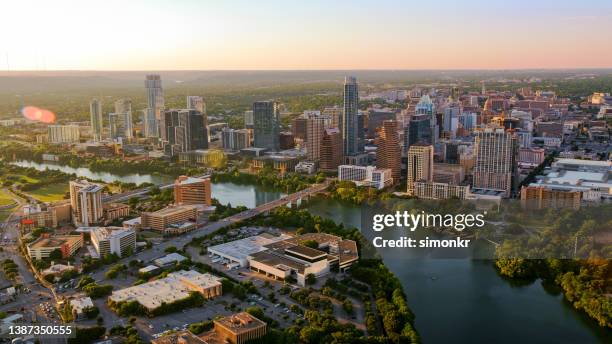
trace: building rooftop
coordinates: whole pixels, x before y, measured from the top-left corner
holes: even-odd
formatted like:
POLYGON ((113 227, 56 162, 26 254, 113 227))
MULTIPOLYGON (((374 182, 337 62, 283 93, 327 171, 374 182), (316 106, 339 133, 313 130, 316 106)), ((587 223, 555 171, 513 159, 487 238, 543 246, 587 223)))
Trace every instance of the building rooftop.
POLYGON ((158 258, 154 260, 155 265, 159 266, 163 266, 174 263, 180 262, 186 260, 187 258, 177 253, 170 253, 162 257, 158 258))
POLYGON ((240 260, 246 259, 250 255, 265 250, 264 246, 290 238, 288 235, 274 236, 262 234, 217 245, 208 248, 209 252, 219 253, 223 255, 233 257, 240 260))
POLYGON ((151 344, 209 344, 208 342, 193 334, 187 330, 177 332, 173 333, 160 337, 161 338, 151 340, 151 344))
POLYGON ((57 236, 45 238, 40 238, 29 245, 29 247, 33 249, 46 248, 57 248, 65 244, 67 244, 71 246, 82 240, 80 235, 67 235, 65 236, 57 236))
POLYGON ((90 297, 84 296, 86 297, 81 297, 76 299, 70 300, 70 305, 74 311, 78 314, 82 313, 85 308, 92 307, 94 306, 92 299, 90 297))
POLYGON ((197 209, 197 207, 193 205, 172 205, 154 212, 148 213, 146 213, 150 215, 161 216, 166 216, 193 209, 197 209))
POLYGON ((310 259, 314 259, 321 258, 325 257, 327 254, 325 252, 305 246, 301 245, 297 245, 286 248, 285 251, 286 253, 290 253, 310 259))
POLYGON ((259 327, 266 326, 266 323, 255 317, 245 312, 239 313, 224 317, 215 321, 216 324, 221 326, 227 329, 236 334, 246 332, 259 327))

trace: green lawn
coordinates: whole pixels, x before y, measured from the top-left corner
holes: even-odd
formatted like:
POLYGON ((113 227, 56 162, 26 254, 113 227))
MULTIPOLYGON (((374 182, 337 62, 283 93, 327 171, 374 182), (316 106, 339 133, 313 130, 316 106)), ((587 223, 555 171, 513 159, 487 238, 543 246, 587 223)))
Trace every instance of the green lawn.
POLYGON ((49 185, 33 190, 26 192, 28 194, 42 202, 51 202, 61 200, 63 200, 65 194, 69 189, 68 183, 58 183, 49 185))
POLYGON ((4 190, 0 189, 0 206, 8 205, 14 203, 14 200, 8 192, 4 190))

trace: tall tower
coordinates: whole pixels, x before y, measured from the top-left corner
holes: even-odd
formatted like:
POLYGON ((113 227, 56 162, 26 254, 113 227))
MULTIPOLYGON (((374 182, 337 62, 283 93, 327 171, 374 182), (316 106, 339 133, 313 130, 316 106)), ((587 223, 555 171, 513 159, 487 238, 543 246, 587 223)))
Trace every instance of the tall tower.
POLYGON ((417 143, 418 144, 411 145, 408 150, 407 169, 407 193, 411 196, 414 192, 414 182, 421 181, 429 182, 433 181, 433 159, 434 149, 432 145, 423 144, 417 143))
POLYGON ((254 147, 261 148, 265 148, 272 151, 278 151, 280 147, 279 134, 280 136, 280 117, 278 103, 271 101, 258 101, 253 104, 254 137, 254 147))
POLYGON ((347 156, 355 155, 359 152, 358 145, 358 117, 357 119, 359 99, 358 90, 358 85, 355 77, 347 76, 344 83, 344 101, 343 116, 341 126, 344 151, 344 155, 347 156))
MULTIPOLYGON (((114 103, 116 119, 117 123, 116 128, 118 137, 119 136, 130 140, 133 136, 132 106, 131 100, 127 98, 123 98, 118 100, 114 103)), ((109 121, 111 118, 111 114, 109 114, 109 121)))
POLYGON ((103 126, 102 115, 102 104, 100 100, 93 98, 90 103, 90 120, 92 131, 94 141, 101 141, 102 137, 102 130, 103 126))
POLYGON ((517 140, 510 132, 506 132, 502 129, 487 128, 475 132, 475 164, 473 174, 473 185, 474 189, 480 189, 496 191, 503 191, 505 197, 510 197, 512 191, 516 168, 517 140))
POLYGON ((324 130, 323 136, 321 141, 320 156, 320 169, 323 171, 337 171, 338 166, 342 164, 343 157, 342 140, 340 132, 337 128, 330 128, 324 130))
POLYGON ((383 169, 391 169, 393 181, 393 183, 398 183, 401 176, 401 168, 400 164, 401 158, 401 151, 399 143, 398 126, 397 121, 393 120, 385 120, 383 123, 379 138, 378 137, 377 159, 376 167, 383 169))
POLYGON ((103 216, 102 195, 102 187, 99 185, 91 183, 86 180, 76 180, 69 182, 71 209, 72 211, 73 223, 78 226, 88 226, 100 222, 103 216))
POLYGON ((323 135, 325 128, 324 118, 314 115, 312 115, 307 118, 306 123, 306 142, 307 154, 308 160, 315 162, 320 159, 320 155, 321 143, 323 135))
MULTIPOLYGON (((143 122, 144 126, 144 137, 159 137, 160 130, 159 125, 164 107, 164 100, 161 80, 160 75, 152 74, 154 75, 147 75, 145 81, 145 85, 147 100, 147 107, 144 112, 144 118, 143 122)), ((163 135, 161 139, 165 139, 163 135)))

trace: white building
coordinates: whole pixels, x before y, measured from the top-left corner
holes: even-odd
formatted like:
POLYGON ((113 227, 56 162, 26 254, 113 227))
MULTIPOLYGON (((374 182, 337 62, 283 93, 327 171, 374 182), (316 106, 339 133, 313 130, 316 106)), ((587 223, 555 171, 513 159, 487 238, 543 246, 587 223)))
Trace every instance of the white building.
POLYGON ((84 311, 88 308, 93 308, 94 306, 92 299, 90 297, 84 296, 86 297, 75 298, 77 299, 70 300, 70 305, 72 310, 73 316, 76 320, 85 318, 85 316, 84 311))
POLYGON ((264 246, 280 241, 285 240, 290 238, 290 236, 284 235, 278 236, 278 237, 267 234, 263 234, 212 246, 208 248, 208 254, 214 263, 218 263, 230 265, 237 264, 241 267, 245 267, 248 266, 248 256, 255 253, 266 250, 264 246))
POLYGON ((359 186, 364 186, 373 187, 378 189, 382 189, 393 184, 392 172, 391 169, 380 169, 373 166, 343 165, 338 166, 338 180, 343 181, 352 181, 359 186))
POLYGON ((74 143, 79 142, 80 138, 80 129, 78 125, 50 125, 47 127, 48 137, 49 143, 59 144, 66 143, 74 143))
POLYGON ((91 242, 99 257, 103 257, 109 254, 115 254, 120 257, 122 257, 130 252, 134 253, 136 250, 136 232, 132 229, 120 227, 81 227, 76 230, 82 232, 89 232, 91 242))
POLYGON ((297 164, 295 168, 295 172, 299 173, 310 174, 316 172, 316 163, 314 162, 302 161, 297 164))

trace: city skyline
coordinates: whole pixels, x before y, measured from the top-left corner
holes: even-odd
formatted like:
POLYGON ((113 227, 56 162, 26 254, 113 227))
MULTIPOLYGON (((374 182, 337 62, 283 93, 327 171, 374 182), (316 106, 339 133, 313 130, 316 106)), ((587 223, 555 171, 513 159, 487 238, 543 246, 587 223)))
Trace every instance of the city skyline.
POLYGON ((277 1, 266 1, 253 8, 245 2, 220 3, 189 1, 148 3, 135 1, 127 3, 114 2, 94 3, 64 1, 51 4, 33 1, 8 4, 0 17, 0 32, 11 32, 0 47, 0 70, 270 70, 423 69, 523 69, 612 68, 612 48, 605 44, 605 32, 612 32, 612 4, 604 1, 575 2, 569 1, 521 1, 512 4, 492 3, 478 0, 460 4, 444 1, 417 3, 359 1, 349 7, 341 3, 310 2, 306 4, 289 4, 277 1), (90 13, 101 19, 100 24, 92 26, 90 13), (130 25, 106 25, 110 19, 130 25), (183 25, 169 25, 180 20, 183 25))

